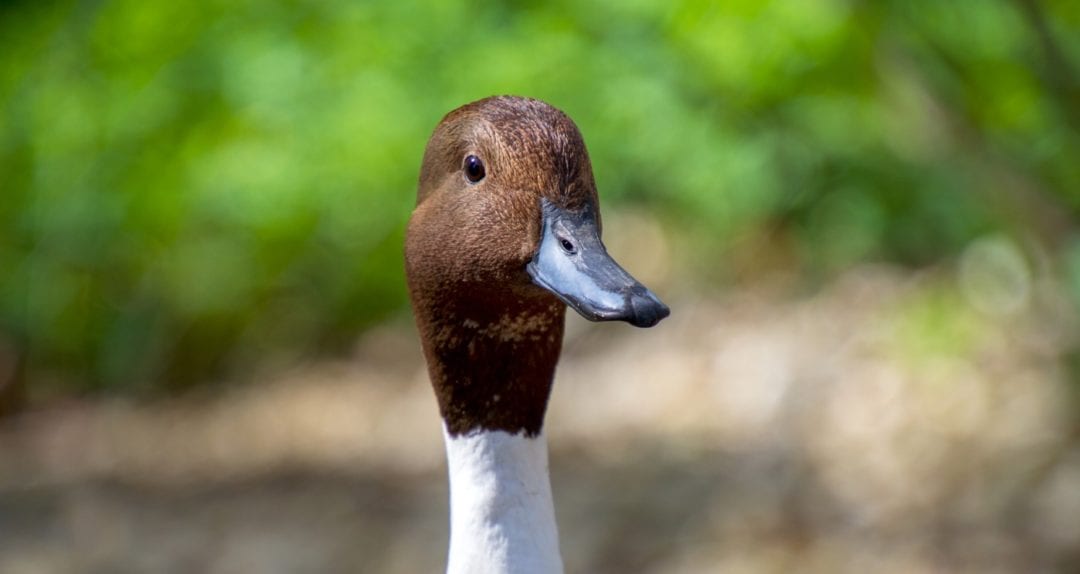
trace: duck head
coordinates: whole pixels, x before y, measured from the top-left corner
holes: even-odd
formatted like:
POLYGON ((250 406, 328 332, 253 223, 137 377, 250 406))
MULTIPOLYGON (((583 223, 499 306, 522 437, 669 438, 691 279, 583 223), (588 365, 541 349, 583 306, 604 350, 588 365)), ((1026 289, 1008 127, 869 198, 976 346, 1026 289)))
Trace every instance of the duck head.
POLYGON ((450 112, 436 128, 426 148, 420 174, 417 205, 409 224, 405 246, 406 272, 412 302, 429 369, 449 433, 457 434, 480 428, 537 434, 540 428, 562 340, 564 315, 567 304, 590 321, 624 321, 639 327, 651 327, 669 314, 669 308, 611 258, 602 243, 599 204, 588 154, 578 129, 566 114, 539 100, 505 96, 483 99, 450 112))

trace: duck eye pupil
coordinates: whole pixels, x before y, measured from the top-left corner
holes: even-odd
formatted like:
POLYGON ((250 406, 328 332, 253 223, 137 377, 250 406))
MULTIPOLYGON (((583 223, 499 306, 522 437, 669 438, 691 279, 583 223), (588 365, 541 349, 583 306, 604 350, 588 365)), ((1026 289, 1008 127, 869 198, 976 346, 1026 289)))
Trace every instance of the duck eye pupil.
POLYGON ((470 155, 465 158, 464 165, 464 170, 467 180, 473 183, 477 183, 485 177, 486 172, 482 161, 476 155, 470 155))

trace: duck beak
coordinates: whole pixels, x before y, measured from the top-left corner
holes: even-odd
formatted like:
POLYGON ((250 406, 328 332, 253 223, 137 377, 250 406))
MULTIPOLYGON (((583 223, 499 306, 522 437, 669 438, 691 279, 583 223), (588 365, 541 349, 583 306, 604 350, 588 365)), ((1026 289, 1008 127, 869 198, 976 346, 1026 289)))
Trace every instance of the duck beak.
POLYGON ((670 314, 669 308, 654 294, 635 279, 612 259, 601 241, 592 204, 574 213, 558 207, 546 199, 542 199, 542 235, 539 249, 526 268, 534 283, 548 290, 587 319, 594 321, 625 321, 637 327, 651 327, 670 314))

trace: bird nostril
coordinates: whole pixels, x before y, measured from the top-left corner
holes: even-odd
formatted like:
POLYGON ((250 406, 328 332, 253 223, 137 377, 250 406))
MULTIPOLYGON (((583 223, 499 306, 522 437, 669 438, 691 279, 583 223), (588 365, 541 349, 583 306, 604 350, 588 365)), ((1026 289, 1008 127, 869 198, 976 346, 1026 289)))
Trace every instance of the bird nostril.
POLYGON ((563 250, 568 254, 572 255, 576 252, 576 248, 572 242, 565 238, 561 238, 560 243, 563 250))

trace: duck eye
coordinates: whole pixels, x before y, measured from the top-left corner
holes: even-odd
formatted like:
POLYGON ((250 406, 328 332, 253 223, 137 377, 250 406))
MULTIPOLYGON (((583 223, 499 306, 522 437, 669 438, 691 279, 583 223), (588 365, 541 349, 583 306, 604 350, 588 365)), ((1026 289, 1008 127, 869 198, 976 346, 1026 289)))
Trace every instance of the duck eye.
POLYGON ((476 155, 470 155, 465 158, 463 168, 467 180, 472 183, 476 183, 482 180, 486 174, 485 168, 483 163, 476 155))

